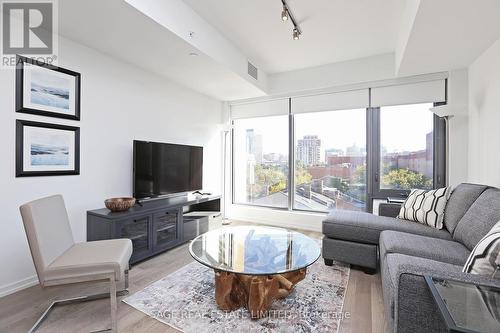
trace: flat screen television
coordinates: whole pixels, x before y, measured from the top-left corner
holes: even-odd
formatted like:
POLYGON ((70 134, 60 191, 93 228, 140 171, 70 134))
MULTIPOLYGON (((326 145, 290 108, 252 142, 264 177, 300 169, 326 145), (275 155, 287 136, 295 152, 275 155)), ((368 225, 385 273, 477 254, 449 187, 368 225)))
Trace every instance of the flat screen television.
POLYGON ((163 143, 140 141, 135 140, 133 146, 134 197, 138 199, 154 198, 194 191, 202 189, 203 147, 167 143, 163 143))

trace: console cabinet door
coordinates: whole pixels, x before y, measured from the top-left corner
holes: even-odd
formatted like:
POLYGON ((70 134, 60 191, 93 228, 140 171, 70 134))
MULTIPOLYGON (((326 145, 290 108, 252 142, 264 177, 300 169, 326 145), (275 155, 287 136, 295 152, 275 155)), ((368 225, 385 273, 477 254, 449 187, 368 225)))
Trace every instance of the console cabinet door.
POLYGON ((179 225, 181 212, 177 209, 175 210, 171 210, 160 212, 153 214, 153 251, 158 251, 169 248, 175 245, 179 242, 179 225))
POLYGON ((131 239, 133 246, 133 251, 130 262, 135 262, 149 256, 152 250, 152 241, 151 237, 152 219, 150 214, 146 216, 139 217, 132 219, 120 221, 116 224, 116 238, 126 238, 131 239))

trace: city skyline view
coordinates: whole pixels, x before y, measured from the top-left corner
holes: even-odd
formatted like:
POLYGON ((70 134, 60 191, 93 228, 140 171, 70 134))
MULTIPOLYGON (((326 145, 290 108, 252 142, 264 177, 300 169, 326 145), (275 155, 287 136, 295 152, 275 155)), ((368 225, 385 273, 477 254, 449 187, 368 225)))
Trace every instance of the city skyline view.
MULTIPOLYGON (((293 145, 295 166, 289 165, 288 115, 236 120, 234 124, 234 132, 235 198, 237 202, 247 202, 258 205, 278 207, 287 207, 289 191, 292 187, 294 192, 293 208, 314 211, 327 211, 332 208, 338 208, 352 210, 366 210, 366 166, 367 162, 366 139, 366 109, 361 109, 295 114, 293 131, 295 139, 293 145), (288 176, 292 167, 294 171, 293 184, 288 184, 288 176)), ((380 108, 380 127, 383 131, 380 137, 380 189, 432 188, 433 170, 433 114, 427 111, 432 104, 420 104, 380 108)))
MULTIPOLYGON (((366 109, 344 110, 308 113, 294 115, 300 118, 300 125, 295 120, 295 140, 301 139, 305 136, 317 135, 322 142, 320 157, 324 163, 325 150, 332 149, 340 149, 345 152, 347 148, 354 146, 362 147, 366 146, 366 135, 365 131, 366 109)), ((428 111, 431 116, 429 109, 433 106, 430 102, 425 104, 388 106, 382 108, 380 124, 382 128, 390 128, 390 131, 382 131, 384 144, 383 148, 389 153, 414 151, 426 149, 425 137, 421 137, 422 130, 428 133, 433 131, 432 117, 420 117, 420 113, 428 111), (411 118, 411 122, 406 121, 411 118)), ((247 129, 253 128, 256 134, 268 139, 263 143, 263 154, 288 154, 288 145, 283 145, 284 141, 288 142, 288 126, 276 126, 277 121, 281 120, 286 122, 287 115, 238 120, 247 129)))

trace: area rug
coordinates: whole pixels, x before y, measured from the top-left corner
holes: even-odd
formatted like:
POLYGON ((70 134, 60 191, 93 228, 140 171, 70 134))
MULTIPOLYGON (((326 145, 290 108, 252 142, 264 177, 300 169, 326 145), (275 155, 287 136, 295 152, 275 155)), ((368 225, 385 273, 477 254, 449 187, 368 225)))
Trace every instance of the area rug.
POLYGON ((337 332, 341 320, 350 314, 342 312, 349 276, 349 266, 334 262, 334 266, 326 266, 321 259, 308 268, 308 272, 305 279, 297 284, 295 288, 287 298, 275 301, 270 309, 268 317, 255 320, 250 318, 249 312, 245 309, 229 312, 218 310, 214 295, 214 271, 196 262, 191 263, 123 300, 126 303, 154 318, 170 326, 186 333, 223 332, 337 332))

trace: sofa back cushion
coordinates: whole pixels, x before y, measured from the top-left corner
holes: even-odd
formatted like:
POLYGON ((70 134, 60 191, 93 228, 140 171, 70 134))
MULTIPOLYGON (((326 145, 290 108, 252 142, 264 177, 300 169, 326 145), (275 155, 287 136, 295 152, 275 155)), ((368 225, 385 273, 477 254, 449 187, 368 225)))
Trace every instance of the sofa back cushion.
POLYGON ((447 203, 444 216, 444 224, 447 230, 452 234, 453 234, 458 223, 460 221, 467 211, 476 200, 489 186, 484 185, 470 184, 464 183, 457 186, 453 191, 447 203))
POLYGON ((471 251, 475 246, 492 228, 500 219, 500 189, 494 188, 489 188, 484 191, 472 205, 459 222, 452 237, 466 246, 471 251))

